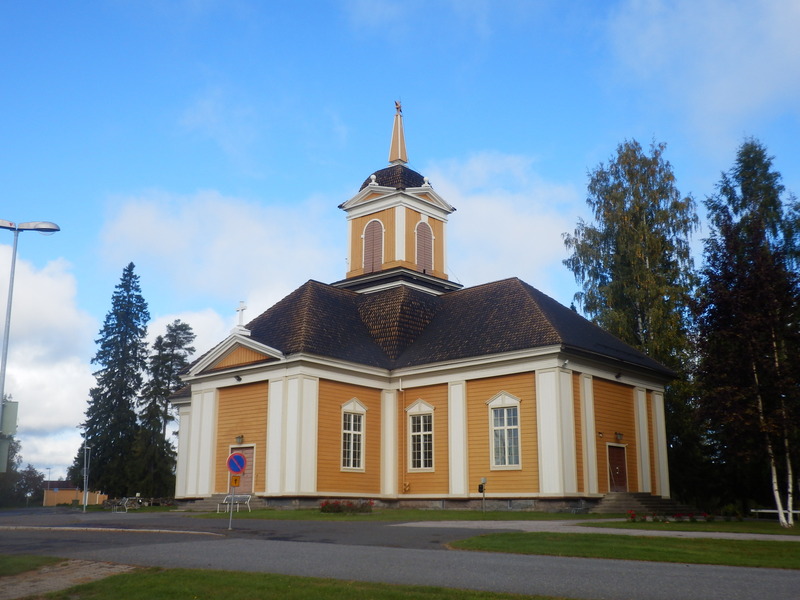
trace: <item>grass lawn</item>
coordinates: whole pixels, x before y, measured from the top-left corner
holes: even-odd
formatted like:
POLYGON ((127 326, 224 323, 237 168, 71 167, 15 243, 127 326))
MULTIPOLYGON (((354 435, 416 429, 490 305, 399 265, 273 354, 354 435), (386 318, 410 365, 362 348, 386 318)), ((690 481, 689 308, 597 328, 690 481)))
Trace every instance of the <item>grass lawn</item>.
POLYGON ((715 521, 711 522, 699 521, 694 523, 688 522, 671 522, 667 523, 651 522, 632 522, 586 523, 580 525, 588 527, 608 528, 637 529, 659 531, 689 531, 763 534, 800 536, 800 527, 782 528, 777 521, 755 520, 742 522, 734 521, 715 521))
POLYGON ((49 600, 105 600, 112 598, 119 600, 183 600, 187 599, 226 600, 278 599, 283 600, 521 600, 567 600, 562 598, 466 591, 432 587, 391 585, 265 574, 204 570, 174 569, 166 570, 153 568, 109 577, 95 582, 80 585, 48 596, 49 600))
POLYGON ((505 533, 489 534, 451 543, 452 548, 481 551, 562 556, 703 564, 794 569, 800 569, 800 545, 796 542, 656 537, 594 534, 538 533, 505 533))
MULTIPOLYGON (((489 511, 485 513, 473 510, 399 509, 391 508, 387 509, 376 509, 371 513, 323 513, 318 509, 293 509, 289 510, 273 509, 255 509, 250 512, 233 512, 234 519, 297 520, 349 521, 394 521, 399 522, 430 521, 537 520, 591 519, 622 518, 623 515, 610 515, 555 513, 524 511, 489 511)), ((229 519, 229 514, 212 512, 193 515, 199 518, 220 518, 229 519)))
POLYGON ((0 577, 10 576, 37 569, 43 566, 63 562, 63 559, 32 555, 0 555, 0 577))

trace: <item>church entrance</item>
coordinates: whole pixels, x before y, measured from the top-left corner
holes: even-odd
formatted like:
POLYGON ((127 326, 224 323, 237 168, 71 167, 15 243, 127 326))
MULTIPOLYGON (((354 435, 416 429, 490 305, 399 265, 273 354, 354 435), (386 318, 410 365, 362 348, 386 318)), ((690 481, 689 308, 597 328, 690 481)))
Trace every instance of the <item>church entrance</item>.
POLYGON ((245 446, 241 447, 231 447, 231 453, 238 452, 244 455, 246 459, 246 465, 244 473, 240 476, 240 484, 236 491, 237 494, 251 494, 253 491, 254 469, 254 450, 253 446, 245 446))
POLYGON ((626 449, 622 446, 614 446, 608 445, 609 485, 609 492, 628 492, 626 456, 626 449))

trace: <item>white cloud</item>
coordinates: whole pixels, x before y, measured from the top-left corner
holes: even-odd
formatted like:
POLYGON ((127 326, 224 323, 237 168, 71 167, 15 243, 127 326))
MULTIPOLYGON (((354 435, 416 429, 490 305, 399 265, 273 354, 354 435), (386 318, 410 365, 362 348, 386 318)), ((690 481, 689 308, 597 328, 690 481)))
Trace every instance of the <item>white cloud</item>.
POLYGON ((472 156, 466 160, 456 160, 433 165, 425 170, 437 192, 457 208, 448 227, 448 267, 451 277, 466 285, 474 285, 509 277, 518 277, 563 302, 569 302, 574 291, 571 275, 561 263, 566 254, 561 234, 573 229, 582 205, 580 193, 570 185, 549 182, 541 178, 534 169, 534 160, 530 157, 485 153, 472 156))
MULTIPOLYGON (((76 306, 76 284, 68 263, 62 260, 53 261, 38 270, 28 262, 17 258, 5 391, 19 402, 18 438, 22 444, 22 456, 25 464, 32 463, 40 469, 46 466, 66 468, 79 444, 76 428, 83 419, 89 389, 94 381, 88 361, 97 324, 76 306), (50 452, 50 437, 55 432, 68 432, 60 438, 78 440, 69 451, 50 452)), ((0 297, 6 299, 10 259, 10 247, 0 245, 0 297)))
POLYGON ((639 86, 649 90, 648 99, 687 113, 688 127, 704 135, 706 143, 721 142, 728 147, 746 132, 746 124, 766 114, 787 111, 797 114, 800 106, 800 78, 795 76, 800 69, 800 3, 777 0, 648 0, 626 0, 614 11, 609 22, 609 35, 622 69, 639 86))

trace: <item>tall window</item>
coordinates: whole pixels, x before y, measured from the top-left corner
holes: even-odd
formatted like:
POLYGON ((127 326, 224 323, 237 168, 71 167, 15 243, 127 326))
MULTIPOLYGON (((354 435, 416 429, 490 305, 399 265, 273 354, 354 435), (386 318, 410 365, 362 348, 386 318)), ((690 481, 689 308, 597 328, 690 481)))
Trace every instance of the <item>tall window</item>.
POLYGON ((505 392, 501 392, 487 402, 489 409, 491 444, 491 465, 493 469, 521 469, 520 442, 520 400, 505 392))
POLYGON ((362 469, 363 430, 363 414, 344 412, 343 416, 342 439, 342 468, 349 469, 362 469))
POLYGON ((375 272, 381 269, 383 261, 383 227, 380 221, 376 220, 372 220, 367 225, 364 232, 364 273, 370 273, 375 272))
POLYGON ((417 266, 420 271, 427 273, 433 272, 433 236, 431 228, 425 221, 420 221, 416 228, 416 254, 417 266))
POLYGON ((433 469, 433 439, 432 414, 417 414, 410 416, 411 424, 410 428, 411 444, 411 469, 433 469))

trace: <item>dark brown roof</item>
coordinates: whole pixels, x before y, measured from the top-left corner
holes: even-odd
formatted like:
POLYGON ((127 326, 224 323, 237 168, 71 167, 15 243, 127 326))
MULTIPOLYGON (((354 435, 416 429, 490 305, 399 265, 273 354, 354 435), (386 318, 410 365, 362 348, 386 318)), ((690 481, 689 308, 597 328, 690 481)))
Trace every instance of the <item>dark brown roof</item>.
MULTIPOLYGON (((402 189, 420 187, 424 184, 424 177, 417 172, 403 165, 393 165, 375 172, 376 182, 379 186, 392 187, 396 189, 402 189)), ((369 176, 358 190, 362 190, 371 183, 371 176, 369 176)))
POLYGON ((548 346, 559 345, 566 351, 610 359, 652 371, 662 377, 672 377, 672 372, 516 277, 435 296, 404 286, 367 294, 361 294, 310 280, 247 325, 254 340, 277 349, 285 354, 308 353, 388 369, 413 366, 548 346))

